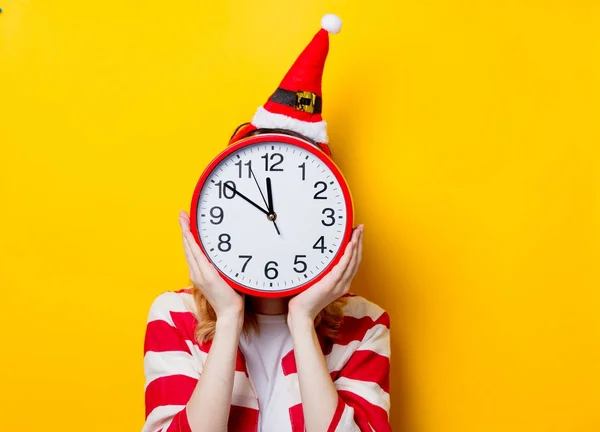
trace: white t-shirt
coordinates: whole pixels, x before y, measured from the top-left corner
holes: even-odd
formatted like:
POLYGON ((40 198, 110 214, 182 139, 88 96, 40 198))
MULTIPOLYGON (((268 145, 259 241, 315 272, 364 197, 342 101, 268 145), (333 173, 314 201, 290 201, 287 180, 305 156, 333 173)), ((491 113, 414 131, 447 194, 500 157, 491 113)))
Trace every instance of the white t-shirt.
POLYGON ((282 358, 293 348, 291 335, 287 324, 285 315, 257 315, 259 330, 258 335, 252 330, 247 338, 244 334, 240 339, 240 347, 245 357, 249 375, 257 393, 259 402, 259 432, 291 432, 289 409, 284 398, 278 398, 277 393, 281 386, 277 386, 276 382, 280 380, 283 373, 281 365, 282 358))

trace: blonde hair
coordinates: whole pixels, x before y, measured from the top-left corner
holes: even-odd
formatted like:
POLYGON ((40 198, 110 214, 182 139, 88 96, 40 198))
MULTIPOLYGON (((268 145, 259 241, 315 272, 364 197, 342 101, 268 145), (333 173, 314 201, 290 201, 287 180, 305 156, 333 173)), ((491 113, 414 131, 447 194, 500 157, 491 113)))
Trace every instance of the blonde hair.
MULTIPOLYGON (((210 341, 214 338, 217 318, 216 313, 208 301, 202 294, 198 288, 192 285, 191 292, 196 305, 198 322, 195 331, 195 337, 198 343, 206 343, 210 341)), ((315 328, 319 337, 324 339, 328 339, 334 341, 338 338, 343 318, 343 308, 347 301, 345 297, 341 297, 331 303, 323 309, 315 319, 315 328)), ((251 308, 248 295, 246 295, 244 325, 243 330, 246 334, 251 329, 257 329, 257 322, 255 313, 251 308)))

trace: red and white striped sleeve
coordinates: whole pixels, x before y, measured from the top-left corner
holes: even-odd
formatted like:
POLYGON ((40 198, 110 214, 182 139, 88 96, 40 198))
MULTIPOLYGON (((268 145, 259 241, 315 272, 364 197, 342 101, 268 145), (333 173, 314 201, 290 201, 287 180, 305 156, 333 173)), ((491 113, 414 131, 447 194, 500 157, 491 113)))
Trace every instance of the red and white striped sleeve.
POLYGON ((389 421, 390 399, 389 390, 390 356, 390 319, 387 312, 359 297, 349 299, 350 303, 360 303, 361 311, 353 316, 344 316, 341 340, 333 347, 333 351, 345 349, 351 353, 340 369, 332 374, 338 394, 338 406, 327 432, 387 432, 392 430, 389 421))
POLYGON ((182 322, 176 317, 187 313, 184 302, 185 293, 168 292, 157 297, 151 306, 146 329, 144 350, 145 396, 145 414, 146 418, 142 432, 192 432, 187 419, 186 406, 199 379, 201 366, 192 355, 192 345, 177 326, 175 321, 182 322))

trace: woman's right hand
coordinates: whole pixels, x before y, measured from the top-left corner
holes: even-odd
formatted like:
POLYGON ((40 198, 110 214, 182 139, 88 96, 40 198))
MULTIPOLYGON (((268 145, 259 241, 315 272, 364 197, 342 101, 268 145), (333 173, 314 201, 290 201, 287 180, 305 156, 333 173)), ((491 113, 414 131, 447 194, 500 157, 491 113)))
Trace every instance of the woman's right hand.
POLYGON ((208 260, 200 248, 190 230, 190 222, 189 215, 184 211, 180 211, 179 216, 179 221, 182 232, 185 255, 189 270, 191 282, 198 288, 212 306, 216 313, 218 321, 225 320, 235 320, 238 324, 243 322, 244 308, 244 301, 243 297, 230 287, 221 276, 212 264, 208 260))

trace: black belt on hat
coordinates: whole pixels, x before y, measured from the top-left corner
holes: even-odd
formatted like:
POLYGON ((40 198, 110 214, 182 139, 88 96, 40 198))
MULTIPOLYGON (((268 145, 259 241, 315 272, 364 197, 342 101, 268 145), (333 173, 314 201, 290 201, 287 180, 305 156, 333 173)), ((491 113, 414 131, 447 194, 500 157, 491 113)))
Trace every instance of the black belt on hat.
POLYGON ((322 109, 322 98, 314 93, 303 91, 298 91, 296 92, 282 88, 278 88, 270 98, 270 101, 294 108, 299 111, 315 114, 320 114, 322 109))

